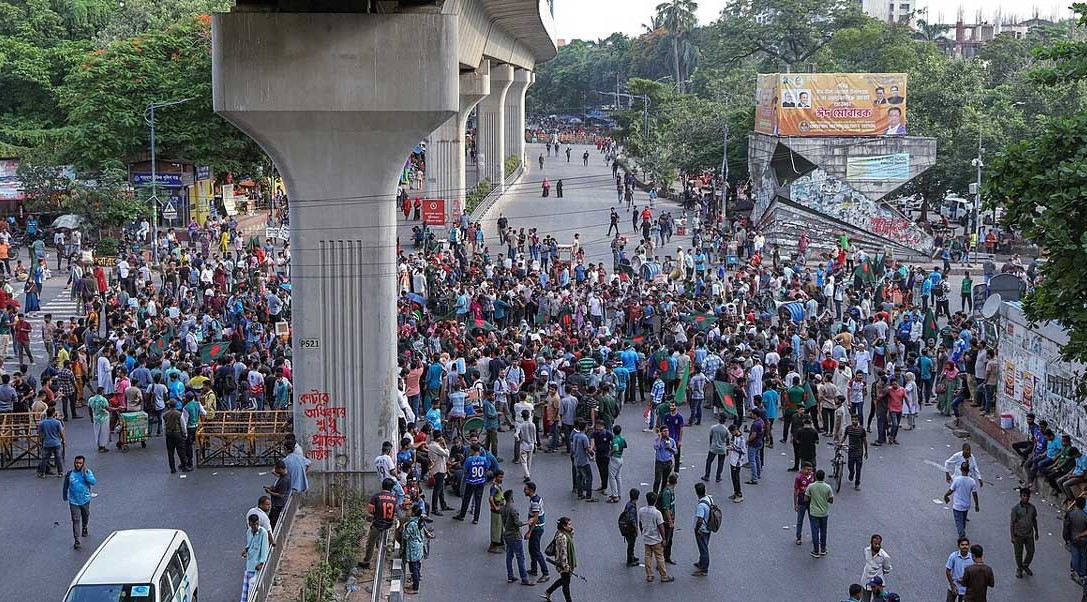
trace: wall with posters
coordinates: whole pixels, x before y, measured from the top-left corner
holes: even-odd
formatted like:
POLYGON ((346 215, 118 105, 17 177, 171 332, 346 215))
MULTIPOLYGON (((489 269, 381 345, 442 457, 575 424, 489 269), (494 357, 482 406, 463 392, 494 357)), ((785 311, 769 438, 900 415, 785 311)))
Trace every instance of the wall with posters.
POLYGON ((757 108, 755 130, 762 133, 792 136, 894 136, 907 134, 907 76, 903 73, 780 73, 760 75, 757 81, 756 102, 757 108))
POLYGON ((19 159, 15 158, 4 158, 0 160, 0 202, 6 201, 10 202, 22 199, 21 184, 17 176, 17 172, 19 165, 19 159))
POLYGON ((989 332, 996 336, 1001 373, 997 389, 997 413, 1013 415, 1017 428, 1024 429, 1026 412, 1033 411, 1039 420, 1045 419, 1057 434, 1067 433, 1081 450, 1087 440, 1087 400, 1081 399, 1075 393, 1076 374, 1086 367, 1060 360, 1060 348, 1069 340, 1066 331, 1054 323, 1040 324, 1030 327, 1019 303, 1004 302, 998 315, 989 324, 989 332))

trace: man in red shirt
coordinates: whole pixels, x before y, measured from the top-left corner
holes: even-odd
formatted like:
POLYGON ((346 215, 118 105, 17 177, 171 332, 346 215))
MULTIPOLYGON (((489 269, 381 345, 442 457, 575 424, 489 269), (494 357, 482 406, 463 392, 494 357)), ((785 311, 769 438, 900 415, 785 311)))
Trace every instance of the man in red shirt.
POLYGON ((30 335, 32 330, 32 326, 23 313, 19 313, 16 321, 13 327, 17 362, 22 363, 22 358, 24 351, 30 364, 35 363, 31 354, 30 341, 30 335))
POLYGON ((825 356, 821 363, 821 367, 825 378, 830 378, 834 373, 839 363, 833 359, 832 355, 829 351, 825 356))
POLYGON ((801 471, 794 479, 793 492, 794 509, 797 513, 796 534, 796 545, 802 545, 802 532, 805 514, 809 512, 809 502, 805 495, 806 490, 809 485, 815 481, 812 462, 804 462, 801 471))
POLYGON ((888 443, 893 444, 898 444, 896 439, 903 410, 903 404, 906 394, 906 390, 900 386, 897 380, 892 380, 887 393, 888 403, 888 411, 890 419, 890 431, 888 439, 888 443))

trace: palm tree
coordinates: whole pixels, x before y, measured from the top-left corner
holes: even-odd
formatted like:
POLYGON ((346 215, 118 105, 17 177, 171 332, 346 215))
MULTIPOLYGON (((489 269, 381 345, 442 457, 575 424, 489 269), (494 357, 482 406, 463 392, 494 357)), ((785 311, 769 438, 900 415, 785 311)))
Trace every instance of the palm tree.
POLYGON ((949 25, 934 23, 930 23, 922 18, 916 21, 918 35, 922 40, 934 42, 943 34, 952 29, 949 25))
POLYGON ((672 39, 673 55, 673 68, 677 91, 682 94, 685 86, 684 72, 681 68, 681 39, 694 28, 697 22, 695 12, 698 6, 696 0, 668 0, 656 6, 656 21, 668 31, 672 39))

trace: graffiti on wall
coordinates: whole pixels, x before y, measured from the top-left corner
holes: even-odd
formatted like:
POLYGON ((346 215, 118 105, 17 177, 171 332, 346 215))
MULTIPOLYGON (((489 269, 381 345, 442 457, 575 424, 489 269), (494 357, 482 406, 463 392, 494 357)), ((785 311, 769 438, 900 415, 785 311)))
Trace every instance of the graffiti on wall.
POLYGON ((792 201, 812 211, 849 224, 910 248, 926 251, 932 250, 933 238, 899 213, 873 200, 852 188, 842 180, 830 176, 825 170, 818 169, 803 176, 790 185, 790 196, 792 201))

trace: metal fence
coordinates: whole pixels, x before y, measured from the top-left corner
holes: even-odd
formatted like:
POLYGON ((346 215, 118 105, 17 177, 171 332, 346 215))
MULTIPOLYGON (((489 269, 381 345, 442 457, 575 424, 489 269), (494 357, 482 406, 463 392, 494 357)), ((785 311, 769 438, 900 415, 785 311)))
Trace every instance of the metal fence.
POLYGON ((266 599, 275 577, 281 557, 286 549, 286 536, 289 532, 302 496, 293 493, 288 496, 287 504, 280 516, 279 521, 275 527, 272 536, 277 545, 271 549, 268 560, 251 582, 248 599, 249 602, 261 602, 266 599))

